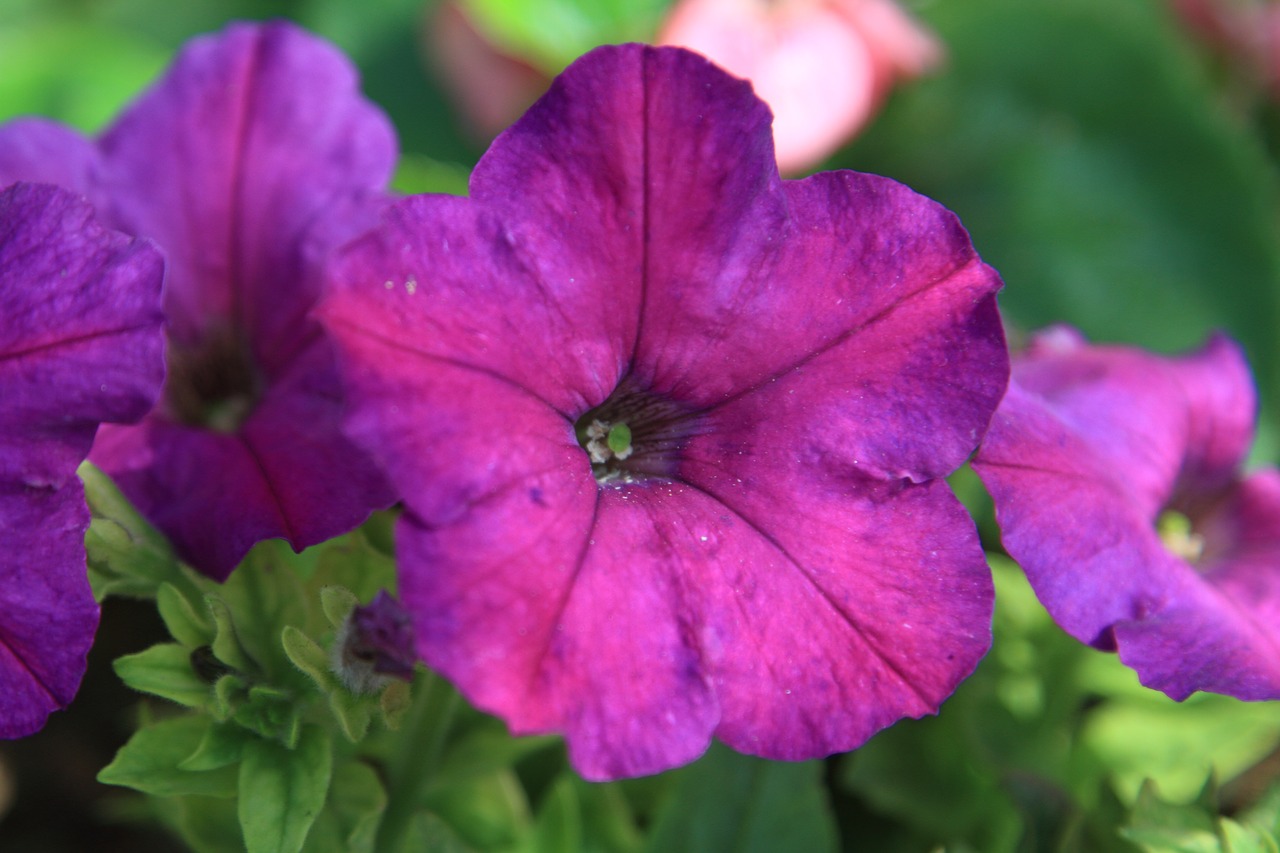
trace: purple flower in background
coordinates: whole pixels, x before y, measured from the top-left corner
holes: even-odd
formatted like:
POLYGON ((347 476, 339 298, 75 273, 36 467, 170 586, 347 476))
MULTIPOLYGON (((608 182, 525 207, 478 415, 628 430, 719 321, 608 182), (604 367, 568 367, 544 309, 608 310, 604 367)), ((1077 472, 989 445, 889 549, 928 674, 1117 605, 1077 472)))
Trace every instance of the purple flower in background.
POLYGON ((518 733, 563 731, 576 767, 592 780, 655 772, 697 758, 714 735, 742 752, 797 760, 850 749, 900 717, 933 713, 989 646, 992 586, 972 523, 942 480, 974 450, 1006 385, 1008 360, 994 298, 1000 280, 978 257, 953 214, 891 180, 848 172, 781 182, 773 158, 769 112, 748 87, 688 51, 630 46, 597 49, 573 65, 530 112, 495 142, 473 173, 470 198, 415 196, 390 208, 380 229, 348 246, 332 269, 333 295, 318 310, 338 345, 351 399, 348 433, 380 459, 408 508, 397 532, 402 594, 423 658, 518 733))
POLYGON ((160 391, 164 373, 160 288, 164 265, 155 247, 99 227, 88 203, 52 186, 16 184, 0 192, 0 738, 22 737, 40 729, 49 713, 68 704, 79 686, 99 617, 87 578, 84 538, 90 518, 76 470, 88 453, 100 421, 135 422, 152 407, 160 391))
POLYGON ((342 401, 330 346, 308 314, 318 295, 320 263, 327 252, 374 221, 395 156, 394 135, 385 117, 359 95, 354 70, 335 49, 291 25, 238 25, 188 43, 164 78, 121 116, 95 144, 46 120, 19 120, 0 130, 0 180, 35 179, 64 184, 88 195, 111 226, 153 239, 167 255, 164 304, 168 323, 168 376, 162 401, 139 426, 103 429, 92 456, 146 516, 171 538, 182 557, 213 577, 224 579, 256 541, 284 536, 297 550, 346 531, 392 500, 384 480, 339 431, 342 401))
POLYGON ((1180 700, 1199 689, 1255 700, 1280 698, 1280 472, 1270 468, 1245 476, 1240 470, 1253 436, 1256 400, 1250 373, 1236 344, 1216 335, 1198 352, 1172 359, 1125 347, 1089 346, 1072 330, 1058 328, 1041 335, 1015 363, 1013 381, 973 465, 993 495, 1006 549, 1023 567, 1038 596, 1059 625, 1076 638, 1104 650, 1116 650, 1146 685, 1180 700))

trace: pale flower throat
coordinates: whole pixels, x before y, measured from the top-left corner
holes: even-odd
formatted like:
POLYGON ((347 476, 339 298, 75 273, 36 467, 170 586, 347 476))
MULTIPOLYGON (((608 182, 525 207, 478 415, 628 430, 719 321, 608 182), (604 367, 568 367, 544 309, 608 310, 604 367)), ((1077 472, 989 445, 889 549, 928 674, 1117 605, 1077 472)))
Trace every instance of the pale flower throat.
POLYGON ((590 459, 593 475, 599 485, 623 485, 646 479, 672 479, 675 475, 686 440, 698 431, 700 418, 681 405, 630 385, 624 381, 603 403, 583 414, 575 424, 576 438, 590 459))

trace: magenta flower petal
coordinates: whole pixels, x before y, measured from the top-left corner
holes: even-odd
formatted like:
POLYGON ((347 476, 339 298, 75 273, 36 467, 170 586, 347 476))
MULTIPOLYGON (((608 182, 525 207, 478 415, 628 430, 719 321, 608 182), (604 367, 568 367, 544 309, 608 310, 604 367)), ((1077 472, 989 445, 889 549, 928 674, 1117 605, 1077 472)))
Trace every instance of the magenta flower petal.
POLYGON ((96 146, 75 131, 43 118, 20 118, 0 126, 0 188, 19 181, 54 184, 79 193, 87 193, 91 191, 100 156, 96 146))
POLYGON ((0 381, 4 403, 0 410, 0 482, 19 483, 35 488, 62 488, 87 454, 99 422, 138 420, 147 410, 163 377, 157 296, 163 265, 153 246, 105 230, 93 220, 93 211, 85 202, 50 186, 17 184, 0 193, 0 381))
POLYGON ((110 429, 93 453, 94 461, 119 482, 126 495, 173 540, 179 555, 211 576, 224 578, 257 540, 282 536, 298 549, 346 531, 394 498, 375 467, 338 430, 343 403, 329 345, 309 313, 319 294, 321 265, 329 251, 375 222, 397 152, 388 119, 359 95, 354 68, 335 48, 286 23, 258 24, 240 24, 188 43, 162 80, 138 99, 94 146, 49 123, 21 122, 0 131, 0 168, 67 181, 92 199, 112 226, 153 239, 167 255, 168 378, 163 400, 142 426, 110 429))
POLYGON ((0 193, 0 431, 0 633, 0 738, 21 737, 40 729, 49 713, 66 705, 77 692, 99 616, 86 576, 84 542, 89 515, 75 470, 87 454, 100 421, 133 421, 144 415, 157 398, 163 378, 160 290, 163 269, 159 253, 151 246, 98 226, 87 203, 51 186, 17 184, 0 193))
POLYGON ((1280 523, 1280 476, 1272 469, 1246 477, 1239 470, 1252 437, 1255 397, 1248 371, 1238 348, 1219 335, 1197 353, 1171 360, 1124 347, 1089 347, 1074 333, 1057 329, 1039 338, 1015 364, 1014 378, 973 465, 993 495, 1006 549, 1023 567, 1034 589, 1055 620, 1074 637, 1103 649, 1115 649, 1145 684, 1180 699, 1200 689, 1249 699, 1280 698, 1280 523))
POLYGON ((949 212, 889 180, 846 173, 790 184, 777 177, 765 109, 746 86, 687 51, 630 46, 598 49, 574 64, 476 166, 470 199, 418 196, 393 206, 378 229, 344 248, 331 270, 333 293, 318 311, 339 347, 352 405, 347 432, 381 461, 406 506, 397 541, 402 593, 423 656, 481 707, 501 715, 517 733, 563 731, 575 766, 592 780, 656 772, 699 756, 714 734, 744 752, 799 759, 852 748, 897 718, 932 713, 990 644, 991 583, 972 523, 940 480, 972 453, 1004 389, 1009 366, 993 297, 1000 284, 949 212))
MULTIPOLYGON (((221 34, 194 39, 183 49, 163 79, 130 107, 99 141, 107 166, 104 182, 119 227, 151 237, 166 250, 170 268, 166 308, 175 338, 183 343, 203 338, 210 326, 230 322, 251 344, 257 367, 274 377, 316 332, 304 320, 319 291, 307 242, 315 222, 337 213, 349 218, 354 201, 379 201, 395 159, 394 135, 384 115, 360 96, 354 67, 337 50, 293 26, 278 22, 264 25, 234 24, 221 34)), ((362 230, 367 220, 357 215, 333 233, 332 220, 325 240, 338 242, 362 230)))

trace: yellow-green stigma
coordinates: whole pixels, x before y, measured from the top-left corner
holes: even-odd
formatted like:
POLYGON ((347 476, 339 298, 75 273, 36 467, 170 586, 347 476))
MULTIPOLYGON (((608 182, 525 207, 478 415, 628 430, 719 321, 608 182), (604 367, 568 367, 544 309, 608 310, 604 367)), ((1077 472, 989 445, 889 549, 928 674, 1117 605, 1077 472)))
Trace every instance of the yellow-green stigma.
POLYGON ((1204 553, 1204 537, 1194 532, 1190 519, 1182 513, 1172 510, 1165 510, 1157 519, 1157 531, 1165 548, 1174 555, 1194 565, 1204 553))

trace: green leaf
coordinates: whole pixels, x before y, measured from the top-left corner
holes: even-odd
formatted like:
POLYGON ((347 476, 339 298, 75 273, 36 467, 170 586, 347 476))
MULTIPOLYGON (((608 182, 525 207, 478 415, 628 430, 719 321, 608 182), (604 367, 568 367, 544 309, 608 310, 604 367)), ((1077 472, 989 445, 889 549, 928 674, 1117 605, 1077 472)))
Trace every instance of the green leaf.
POLYGON ((546 795, 537 813, 533 837, 533 848, 541 853, 576 853, 582 849, 583 843, 582 817, 579 800, 573 781, 567 775, 561 777, 546 795))
POLYGON ((444 821, 463 843, 481 850, 503 849, 518 845, 529 838, 533 825, 527 794, 512 770, 503 770, 486 776, 463 781, 451 786, 433 789, 426 798, 426 806, 444 821))
POLYGON ((420 155, 414 156, 402 156, 391 185, 398 192, 407 194, 438 193, 460 196, 469 195, 469 170, 459 165, 439 161, 420 155))
POLYGON ((550 76, 558 72, 579 55, 600 44, 655 40, 658 25, 670 0, 464 0, 461 4, 484 34, 504 51, 531 62, 550 76))
POLYGON ((514 737, 508 733, 505 726, 496 720, 484 718, 462 736, 451 739, 438 766, 432 773, 432 787, 446 787, 510 767, 530 753, 558 744, 561 739, 553 736, 536 736, 514 737))
POLYGON ((1120 830, 1123 836, 1151 853, 1219 853, 1223 850, 1218 839, 1215 817, 1199 802, 1183 805, 1168 803, 1161 798, 1154 783, 1149 781, 1143 785, 1133 809, 1128 826, 1120 830))
POLYGON ((387 805, 387 796, 376 773, 366 764, 350 761, 335 768, 326 806, 308 836, 303 853, 372 853, 381 816, 387 805))
POLYGON ((192 796, 173 798, 174 812, 168 821, 194 853, 244 853, 244 844, 236 812, 235 799, 192 796))
MULTIPOLYGON (((331 541, 317 548, 317 567, 312 583, 321 586, 341 586, 350 591, 358 601, 368 602, 382 589, 394 591, 396 580, 395 562, 390 552, 376 548, 362 530, 331 541)), ((379 519, 383 518, 388 514, 380 514, 379 519)))
POLYGON ((345 736, 354 743, 363 739, 367 733, 373 717, 374 709, 372 697, 358 696, 339 686, 329 694, 330 707, 345 736))
POLYGON ((308 832, 322 809, 329 790, 333 756, 329 736, 319 727, 307 726, 303 730, 296 749, 290 750, 271 740, 254 740, 246 744, 240 768, 239 787, 246 794, 238 799, 238 813, 248 853, 298 853, 302 848, 308 832))
POLYGON ((213 696, 210 685, 199 678, 192 667, 190 650, 180 644, 157 644, 139 653, 122 657, 114 661, 115 672, 125 684, 136 690, 169 699, 188 707, 204 707, 213 696))
POLYGON ((320 597, 322 609, 328 621, 333 628, 340 628, 346 621, 353 609, 359 605, 359 599, 347 587, 336 585, 324 586, 320 591, 320 597))
POLYGON ((291 691, 267 685, 252 685, 241 697, 241 701, 235 706, 231 716, 234 721, 268 739, 278 740, 289 750, 296 746, 302 727, 301 717, 305 708, 291 691))
POLYGON ((773 762, 738 754, 714 742, 707 754, 696 763, 673 773, 678 778, 666 806, 659 811, 646 849, 658 853, 718 853, 722 851, 738 853, 806 853, 837 849, 837 832, 822 783, 822 762, 789 763, 773 762))
POLYGON ((236 795, 237 775, 234 768, 228 767, 201 771, 180 769, 180 765, 198 749, 211 722, 204 716, 185 715, 159 721, 140 729, 119 751, 111 763, 98 774, 98 780, 103 783, 128 787, 156 796, 194 795, 229 797, 236 795))
POLYGON ((189 771, 212 770, 231 765, 240 761, 245 743, 252 738, 251 734, 239 726, 222 723, 215 723, 207 728, 200 743, 193 753, 178 764, 180 769, 189 771))
POLYGON ((90 582, 96 599, 102 601, 108 594, 145 598, 155 595, 159 584, 181 578, 180 570, 166 539, 140 516, 105 473, 86 461, 76 470, 85 487, 85 495, 92 517, 85 539, 90 582))
POLYGON ((327 693, 342 688, 337 678, 331 671, 329 657, 321 647, 300 630, 291 626, 286 626, 282 633, 282 645, 291 662, 311 678, 319 689, 327 693))
POLYGON ((156 605, 169 633, 186 647, 195 648, 210 644, 214 636, 213 625, 198 611, 189 598, 171 583, 166 582, 160 584, 156 592, 156 605))
POLYGON ((255 673, 261 669, 246 650, 240 641, 230 608, 222 598, 213 594, 208 594, 205 599, 215 627, 215 634, 211 644, 213 652, 218 659, 230 667, 243 673, 255 673))
MULTIPOLYGON (((1182 801, 1198 792, 1206 776, 1215 771, 1221 778, 1230 778, 1261 760, 1280 739, 1280 722, 1272 706, 1208 694, 1197 694, 1180 703, 1138 685, 1136 676, 1111 656, 1096 655, 1089 673, 1099 672, 1104 666, 1118 670, 1113 676, 1125 678, 1129 689, 1111 694, 1114 698, 1094 708, 1082 727, 1081 740, 1105 761, 1121 794, 1131 798, 1146 778, 1155 779, 1166 796, 1182 801)), ((1107 683, 1101 675, 1091 680, 1102 694, 1107 683)))
POLYGON ((1218 828, 1223 850, 1233 853, 1278 853, 1280 848, 1274 835, 1258 827, 1240 824, 1228 818, 1219 818, 1218 828))

